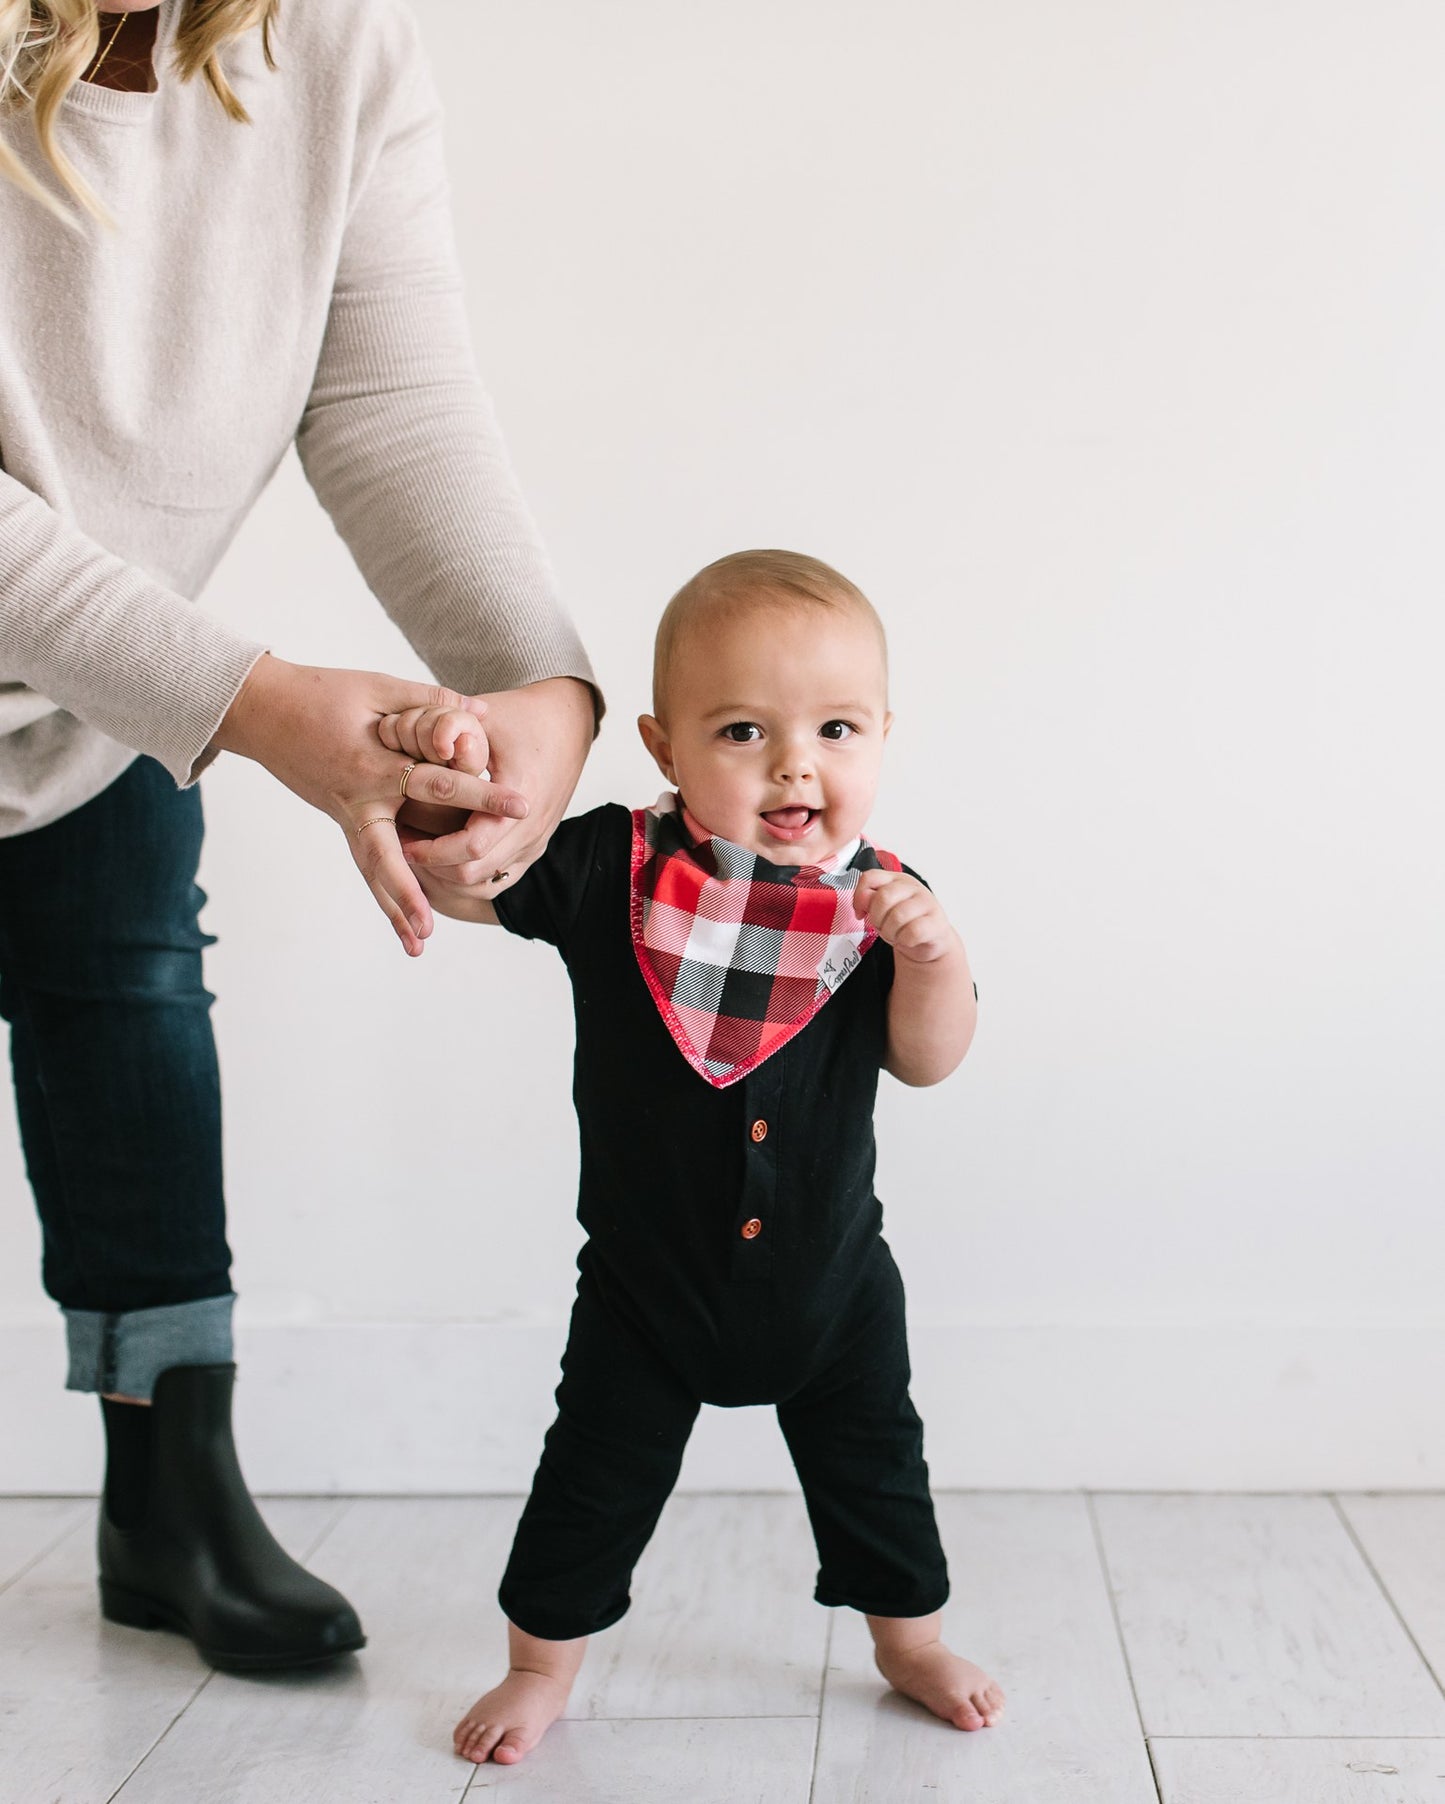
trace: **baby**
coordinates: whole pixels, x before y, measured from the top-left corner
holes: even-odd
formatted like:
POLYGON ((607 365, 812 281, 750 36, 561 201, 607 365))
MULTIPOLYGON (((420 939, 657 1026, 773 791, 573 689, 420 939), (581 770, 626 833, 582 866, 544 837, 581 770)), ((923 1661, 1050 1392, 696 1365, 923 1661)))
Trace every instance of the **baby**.
MULTIPOLYGON (((699 1405, 774 1404, 802 1486, 820 1562, 816 1600, 865 1612, 883 1678, 961 1730, 993 1725, 1003 1709, 1000 1687, 939 1639, 948 1582, 909 1385, 902 1284, 881 1230, 872 1117, 880 1067, 909 1085, 934 1085, 955 1070, 973 1037, 977 998, 962 940, 923 881, 864 837, 889 729, 885 638, 874 608, 846 578, 810 557, 764 550, 725 557, 697 574, 669 603, 657 632, 652 712, 638 726, 672 791, 650 810, 608 805, 560 824, 544 856, 490 901, 427 889, 438 908, 557 946, 573 983, 577 1031, 574 1093, 582 1137, 579 1218, 586 1231, 557 1407, 498 1595, 509 1622, 509 1672, 455 1726, 455 1751, 472 1761, 519 1762, 563 1712, 589 1637, 627 1611, 631 1574, 673 1486, 699 1405)), ((480 769, 485 730, 466 712, 427 710, 385 719, 382 737, 414 758, 480 769)))

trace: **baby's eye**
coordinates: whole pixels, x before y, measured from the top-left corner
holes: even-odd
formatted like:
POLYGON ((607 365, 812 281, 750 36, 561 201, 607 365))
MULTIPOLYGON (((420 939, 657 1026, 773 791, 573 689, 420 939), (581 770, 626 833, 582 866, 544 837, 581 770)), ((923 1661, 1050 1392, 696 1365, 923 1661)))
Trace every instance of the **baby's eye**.
POLYGON ((723 735, 735 743, 750 743, 761 737, 761 728, 755 723, 741 721, 728 724, 723 730, 723 735))
POLYGON ((820 736, 828 740, 841 741, 853 735, 856 729, 848 722, 841 720, 832 720, 825 723, 820 729, 820 736))

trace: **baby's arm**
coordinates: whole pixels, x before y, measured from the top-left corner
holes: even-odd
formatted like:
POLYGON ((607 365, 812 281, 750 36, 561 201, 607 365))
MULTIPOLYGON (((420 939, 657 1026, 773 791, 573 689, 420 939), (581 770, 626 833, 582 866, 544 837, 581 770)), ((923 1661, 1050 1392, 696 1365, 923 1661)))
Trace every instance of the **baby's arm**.
MULTIPOLYGON (((430 707, 383 715, 378 722, 378 734, 386 746, 415 760, 440 764, 478 776, 486 770, 491 750, 478 711, 430 707)), ((437 881, 424 866, 412 864, 412 870, 434 910, 462 921, 498 925, 498 916, 492 902, 467 889, 437 881)), ((454 826, 454 810, 433 808, 407 800, 400 811, 395 824, 404 850, 413 842, 454 826)))
POLYGON ((874 870, 863 873, 854 892, 855 909, 894 950, 895 975, 889 998, 886 1069, 906 1085, 924 1086, 938 1083, 955 1069, 967 1052, 976 1025, 977 1003, 965 947, 936 898, 922 882, 904 872, 874 870))

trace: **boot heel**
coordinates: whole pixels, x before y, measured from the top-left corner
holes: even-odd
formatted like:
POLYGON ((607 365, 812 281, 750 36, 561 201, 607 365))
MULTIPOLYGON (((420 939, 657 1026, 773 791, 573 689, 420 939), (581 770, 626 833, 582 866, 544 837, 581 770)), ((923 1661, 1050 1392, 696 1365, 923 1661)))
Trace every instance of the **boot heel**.
POLYGON ((144 1599, 103 1580, 99 1584, 102 1614, 105 1619, 121 1625, 147 1630, 163 1626, 163 1617, 144 1599))

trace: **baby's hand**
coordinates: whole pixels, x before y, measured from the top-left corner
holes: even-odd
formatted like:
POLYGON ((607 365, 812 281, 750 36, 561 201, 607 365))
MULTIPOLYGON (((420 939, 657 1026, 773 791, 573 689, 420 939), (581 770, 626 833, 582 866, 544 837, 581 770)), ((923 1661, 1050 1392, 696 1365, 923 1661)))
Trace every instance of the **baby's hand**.
POLYGON ((479 718, 486 712, 486 704, 476 700, 466 708, 420 707, 380 717, 377 730, 384 746, 417 760, 446 765, 470 775, 481 775, 488 768, 490 753, 487 737, 479 718))
POLYGON ((957 942, 956 934, 935 896, 921 881, 905 873, 878 869, 862 872, 852 897, 857 916, 872 925, 884 942, 893 947, 897 955, 917 963, 930 963, 944 956, 957 942))
MULTIPOLYGON (((488 739, 478 717, 486 711, 485 703, 471 700, 466 708, 420 707, 379 717, 377 732, 384 745, 415 760, 447 766, 473 776, 481 776, 488 768, 490 753, 488 739)), ((418 834, 428 837, 457 831, 466 821, 465 811, 406 798, 398 816, 398 830, 405 846, 418 834)), ((436 905, 436 897, 428 890, 429 899, 436 905)))

